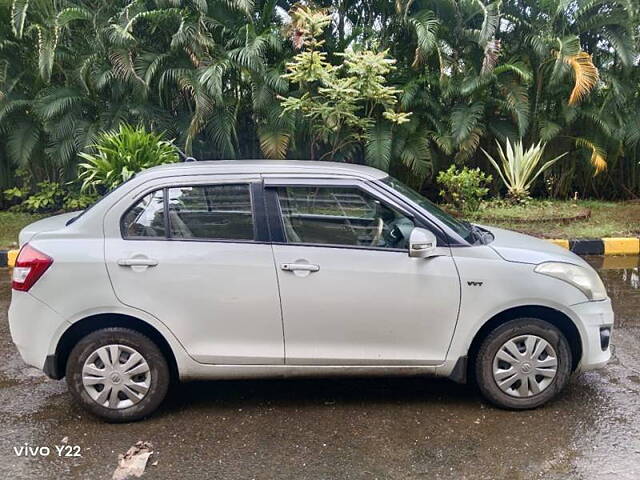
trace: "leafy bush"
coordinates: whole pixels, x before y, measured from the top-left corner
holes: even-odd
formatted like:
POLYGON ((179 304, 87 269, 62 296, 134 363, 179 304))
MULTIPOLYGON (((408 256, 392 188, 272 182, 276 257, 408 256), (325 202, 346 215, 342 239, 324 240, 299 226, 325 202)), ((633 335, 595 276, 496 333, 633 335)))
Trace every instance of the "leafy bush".
POLYGON ((21 187, 14 187, 3 191, 4 196, 7 201, 12 203, 21 202, 29 196, 29 190, 21 187))
POLYGON ((46 182, 39 182, 36 186, 37 189, 35 193, 26 198, 19 206, 20 210, 37 213, 54 211, 60 209, 65 195, 65 192, 62 186, 58 183, 44 181, 46 182))
POLYGON ((487 185, 492 181, 492 176, 484 174, 479 168, 473 169, 464 166, 461 170, 456 169, 456 165, 451 165, 448 170, 439 172, 436 180, 445 188, 439 192, 446 202, 451 205, 460 212, 467 213, 473 212, 479 209, 482 199, 487 195, 488 191, 487 185))
POLYGON ((62 209, 66 211, 70 211, 83 210, 87 208, 98 200, 98 196, 94 194, 90 194, 79 191, 71 191, 67 192, 63 200, 62 209))
POLYGON ((46 181, 38 183, 33 191, 28 187, 15 187, 4 191, 4 196, 9 202, 14 204, 10 209, 16 211, 34 213, 45 213, 63 210, 67 211, 82 210, 86 208, 97 200, 97 196, 80 192, 76 184, 61 184, 53 182, 46 181))
POLYGON ((163 164, 177 162, 179 158, 176 148, 171 141, 162 140, 162 134, 148 132, 142 127, 133 127, 125 124, 121 124, 118 131, 110 131, 102 133, 94 146, 96 153, 83 152, 79 155, 87 162, 79 164, 79 178, 82 182, 82 191, 91 192, 106 193, 126 181, 138 172, 151 167, 163 164))
MULTIPOLYGON (((331 25, 331 12, 326 9, 319 9, 298 3, 290 11, 295 48, 300 50, 286 66, 288 72, 281 77, 295 85, 296 95, 280 97, 284 116, 298 114, 309 121, 311 138, 305 144, 311 146, 310 157, 322 160, 348 160, 357 150, 358 145, 364 148, 366 163, 388 171, 392 156, 393 127, 410 123, 412 114, 401 108, 399 101, 402 91, 387 84, 387 80, 396 69, 396 60, 390 57, 389 49, 381 50, 350 48, 332 55, 325 49, 324 30, 331 25), (329 62, 330 57, 339 58, 339 66, 329 62), (318 157, 315 150, 325 151, 318 157)), ((404 165, 414 173, 424 176, 428 167, 428 154, 426 144, 422 144, 420 149, 405 149, 404 155, 398 155, 404 165)), ((262 149, 267 155, 274 158, 285 158, 290 135, 273 138, 282 141, 274 146, 263 138, 262 149)))

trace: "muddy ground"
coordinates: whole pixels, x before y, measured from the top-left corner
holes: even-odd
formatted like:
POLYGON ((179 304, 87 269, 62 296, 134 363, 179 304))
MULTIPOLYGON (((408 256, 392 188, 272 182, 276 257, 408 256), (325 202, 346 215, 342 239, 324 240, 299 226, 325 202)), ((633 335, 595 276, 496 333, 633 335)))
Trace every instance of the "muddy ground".
MULTIPOLYGON (((637 260, 620 264, 625 268, 600 270, 614 302, 618 322, 614 335, 615 357, 607 369, 575 376, 562 396, 541 409, 527 412, 507 412, 488 406, 473 388, 442 380, 421 378, 260 381, 221 381, 184 384, 174 389, 160 411, 148 421, 112 426, 90 416, 71 403, 64 382, 52 381, 22 362, 10 339, 6 316, 10 295, 7 270, 0 271, 0 478, 111 478, 119 456, 138 440, 152 441, 155 448, 143 478, 285 479, 433 479, 437 478, 580 479, 640 479, 640 277, 637 260), (42 448, 35 457, 18 456, 15 451, 25 445, 50 448, 48 457, 42 448), (58 456, 55 446, 78 447, 62 450, 63 455, 79 453, 79 457, 58 456)), ((590 259, 598 266, 603 259, 590 259)))

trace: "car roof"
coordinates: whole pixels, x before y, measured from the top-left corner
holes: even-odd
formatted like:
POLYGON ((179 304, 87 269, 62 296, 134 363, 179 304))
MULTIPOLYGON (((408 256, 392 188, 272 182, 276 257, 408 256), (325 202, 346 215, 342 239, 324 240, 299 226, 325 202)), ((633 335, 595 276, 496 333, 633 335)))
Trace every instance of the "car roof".
POLYGON ((197 161, 169 164, 151 168, 140 173, 135 176, 148 178, 164 176, 199 174, 306 174, 340 175, 362 177, 369 179, 379 179, 387 177, 387 173, 374 168, 362 165, 344 163, 304 160, 217 160, 213 161, 197 161))

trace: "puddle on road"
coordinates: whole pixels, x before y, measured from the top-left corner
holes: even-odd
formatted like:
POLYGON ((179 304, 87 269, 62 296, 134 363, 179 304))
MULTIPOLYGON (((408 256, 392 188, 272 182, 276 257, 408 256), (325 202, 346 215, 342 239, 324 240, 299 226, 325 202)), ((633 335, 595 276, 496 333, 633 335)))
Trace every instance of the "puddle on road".
POLYGON ((579 476, 585 478, 640 479, 640 329, 640 257, 589 257, 588 262, 597 268, 611 298, 615 315, 615 325, 612 343, 615 348, 614 358, 605 369, 583 374, 574 381, 584 392, 584 406, 591 408, 590 423, 582 424, 575 434, 583 436, 577 441, 580 453, 574 463, 579 476))
POLYGON ((601 257, 587 257, 587 261, 598 270, 613 304, 616 328, 625 327, 635 327, 640 326, 640 257, 633 256, 623 257, 601 257))

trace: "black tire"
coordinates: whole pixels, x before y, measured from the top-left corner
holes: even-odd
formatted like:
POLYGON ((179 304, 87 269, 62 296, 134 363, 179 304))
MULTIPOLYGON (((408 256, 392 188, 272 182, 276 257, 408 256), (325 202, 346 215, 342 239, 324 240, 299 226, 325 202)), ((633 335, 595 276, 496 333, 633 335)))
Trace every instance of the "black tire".
POLYGON ((571 375, 572 369, 572 354, 567 340, 562 332, 551 324, 542 320, 533 318, 520 318, 504 323, 492 331, 483 341, 475 358, 475 376, 478 387, 485 398, 493 404, 502 408, 516 410, 521 410, 537 408, 556 396, 566 385, 571 375), (515 397, 504 392, 500 389, 493 375, 493 362, 498 351, 507 341, 521 335, 535 335, 547 341, 556 352, 557 364, 556 374, 551 383, 539 393, 525 397, 515 397))
POLYGON ((148 416, 157 409, 165 397, 171 380, 169 368, 166 359, 156 344, 140 332, 125 328, 105 328, 91 333, 81 339, 72 350, 66 365, 66 377, 68 386, 72 396, 81 406, 93 414, 109 422, 115 423, 136 421, 148 416), (118 409, 108 408, 95 401, 89 394, 83 384, 82 377, 82 369, 89 356, 100 347, 113 344, 126 346, 135 350, 142 356, 149 366, 150 380, 149 389, 140 401, 129 407, 118 409))

